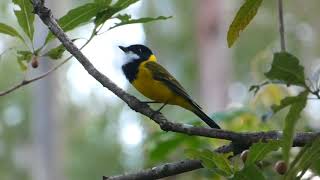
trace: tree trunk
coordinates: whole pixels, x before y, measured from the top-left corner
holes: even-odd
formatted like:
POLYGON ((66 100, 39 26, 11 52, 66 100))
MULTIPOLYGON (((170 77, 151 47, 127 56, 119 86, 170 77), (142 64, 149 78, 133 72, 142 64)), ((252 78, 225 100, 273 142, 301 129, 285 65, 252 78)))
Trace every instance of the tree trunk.
POLYGON ((227 95, 229 82, 232 75, 231 67, 231 63, 228 55, 228 51, 226 43, 226 23, 223 19, 225 0, 202 0, 197 2, 198 6, 197 14, 197 31, 198 51, 200 74, 200 91, 204 108, 209 112, 213 112, 225 109, 229 97, 227 95))

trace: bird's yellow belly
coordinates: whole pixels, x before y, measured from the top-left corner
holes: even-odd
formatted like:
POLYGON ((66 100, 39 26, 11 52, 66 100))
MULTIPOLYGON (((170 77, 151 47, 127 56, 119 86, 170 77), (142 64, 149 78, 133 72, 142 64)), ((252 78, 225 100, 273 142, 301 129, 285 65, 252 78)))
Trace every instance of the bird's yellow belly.
POLYGON ((146 97, 150 99, 155 101, 174 105, 178 105, 187 109, 192 110, 192 107, 189 102, 180 96, 177 95, 168 88, 163 82, 159 81, 153 79, 152 75, 148 70, 144 68, 140 68, 136 78, 132 83, 133 86, 142 94, 146 97))
POLYGON ((151 73, 148 72, 141 68, 138 74, 137 73, 137 78, 132 83, 135 88, 141 93, 148 98, 159 102, 166 102, 171 100, 174 96, 174 95, 170 89, 169 89, 161 82, 153 79, 151 73))

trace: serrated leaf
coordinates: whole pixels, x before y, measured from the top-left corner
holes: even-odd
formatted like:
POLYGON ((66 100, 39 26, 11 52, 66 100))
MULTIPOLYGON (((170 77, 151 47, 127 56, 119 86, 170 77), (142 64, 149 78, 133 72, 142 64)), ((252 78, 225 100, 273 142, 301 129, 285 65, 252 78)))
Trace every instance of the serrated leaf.
POLYGON ((0 33, 6 34, 14 37, 18 37, 20 40, 24 41, 24 40, 20 34, 12 27, 3 23, 0 23, 0 33))
POLYGON ((131 19, 131 16, 127 14, 123 15, 119 15, 115 17, 117 18, 121 21, 120 23, 116 23, 115 25, 110 28, 109 29, 109 30, 117 27, 129 24, 144 23, 146 23, 159 20, 165 20, 171 18, 172 18, 172 16, 164 17, 166 16, 161 16, 154 18, 148 17, 136 19, 131 19))
POLYGON ((20 10, 15 10, 14 12, 17 18, 18 22, 20 26, 24 31, 30 39, 32 41, 33 41, 34 29, 34 16, 35 16, 33 12, 33 5, 32 5, 30 0, 13 0, 12 2, 20 7, 20 10))
POLYGON ((268 79, 273 80, 279 80, 284 82, 285 84, 290 85, 296 85, 305 87, 306 85, 305 84, 304 67, 299 64, 299 59, 294 56, 286 52, 277 52, 279 53, 275 53, 273 59, 272 66, 269 72, 265 73, 265 75, 268 79))
MULTIPOLYGON (((300 171, 305 172, 305 170, 311 166, 314 163, 318 161, 319 161, 320 153, 320 138, 318 137, 313 141, 311 145, 309 144, 304 147, 299 153, 296 157, 291 166, 285 177, 285 179, 289 180, 290 179, 294 179, 300 171)), ((301 177, 304 174, 300 174, 301 177)))
POLYGON ((209 150, 201 150, 203 151, 198 150, 190 149, 185 151, 186 156, 190 158, 191 159, 196 159, 201 160, 202 165, 206 168, 213 171, 218 174, 222 176, 230 176, 233 174, 233 170, 229 161, 224 154, 220 154, 209 150))
POLYGON ((262 142, 259 142, 252 145, 249 150, 248 157, 245 163, 246 167, 247 166, 263 159, 264 159, 267 154, 273 151, 275 151, 279 149, 280 145, 281 145, 279 141, 270 141, 266 143, 262 142))
POLYGON ((109 19, 115 14, 124 9, 135 3, 140 0, 118 0, 114 5, 110 6, 107 8, 101 11, 97 14, 95 19, 94 22, 96 26, 98 26, 102 24, 109 19))
POLYGON ((27 64, 31 59, 33 54, 31 53, 33 52, 27 51, 17 51, 17 61, 22 71, 28 70, 27 69, 27 64))
MULTIPOLYGON (((59 17, 58 23, 60 26, 64 31, 65 32, 67 32, 74 29, 74 28, 78 27, 87 23, 96 16, 97 13, 103 8, 100 4, 96 3, 88 3, 70 10, 67 14, 60 18, 59 17)), ((53 34, 51 32, 47 35, 45 43, 47 43, 54 38, 53 34)))
POLYGON ((236 172, 233 178, 230 179, 232 180, 253 180, 251 179, 258 180, 265 180, 265 178, 260 169, 254 164, 249 164, 251 165, 246 166, 240 171, 236 172))
POLYGON ((62 44, 58 46, 49 50, 46 54, 43 55, 46 56, 47 56, 54 60, 60 59, 65 51, 66 50, 64 46, 62 44))
POLYGON ((283 131, 282 144, 282 151, 285 162, 288 163, 289 160, 290 150, 292 146, 294 134, 294 131, 295 125, 300 116, 300 114, 305 107, 307 102, 308 91, 303 91, 305 92, 302 92, 298 95, 301 100, 296 102, 292 104, 291 105, 290 109, 285 119, 285 126, 283 131))
POLYGON ((246 0, 237 13, 230 26, 227 34, 227 38, 228 46, 231 47, 237 39, 239 36, 240 32, 244 30, 246 27, 256 15, 259 8, 262 2, 262 0, 246 0))

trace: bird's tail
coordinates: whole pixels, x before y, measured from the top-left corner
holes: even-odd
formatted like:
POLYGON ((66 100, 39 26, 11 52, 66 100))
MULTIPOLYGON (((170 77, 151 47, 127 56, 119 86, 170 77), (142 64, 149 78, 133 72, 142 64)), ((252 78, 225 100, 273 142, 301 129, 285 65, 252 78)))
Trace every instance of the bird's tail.
POLYGON ((200 118, 209 126, 212 128, 221 129, 219 125, 214 122, 214 120, 213 120, 202 111, 201 109, 197 108, 193 111, 199 118, 200 118))

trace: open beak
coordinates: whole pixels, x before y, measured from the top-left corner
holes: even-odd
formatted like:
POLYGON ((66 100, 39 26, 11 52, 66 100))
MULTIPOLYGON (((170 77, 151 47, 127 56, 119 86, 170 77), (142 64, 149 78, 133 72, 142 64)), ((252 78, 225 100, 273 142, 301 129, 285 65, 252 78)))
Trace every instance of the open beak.
POLYGON ((126 53, 127 51, 128 53, 128 49, 127 48, 122 46, 118 46, 122 51, 126 53))

